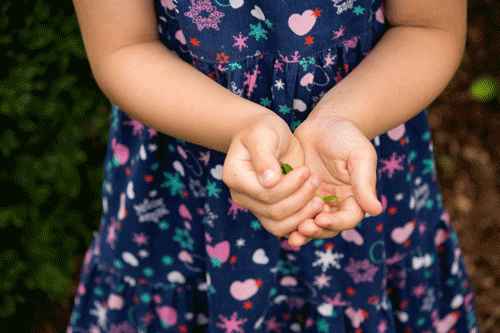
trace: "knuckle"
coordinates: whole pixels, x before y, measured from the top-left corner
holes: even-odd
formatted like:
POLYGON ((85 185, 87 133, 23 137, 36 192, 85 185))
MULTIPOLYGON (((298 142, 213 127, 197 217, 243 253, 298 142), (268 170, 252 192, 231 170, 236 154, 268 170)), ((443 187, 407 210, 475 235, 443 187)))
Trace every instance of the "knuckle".
POLYGON ((285 218, 286 213, 282 205, 273 205, 269 207, 268 213, 271 218, 275 220, 281 220, 285 218))
POLYGON ((272 195, 269 191, 260 191, 258 194, 258 200, 259 200, 265 203, 272 203, 273 196, 272 195))

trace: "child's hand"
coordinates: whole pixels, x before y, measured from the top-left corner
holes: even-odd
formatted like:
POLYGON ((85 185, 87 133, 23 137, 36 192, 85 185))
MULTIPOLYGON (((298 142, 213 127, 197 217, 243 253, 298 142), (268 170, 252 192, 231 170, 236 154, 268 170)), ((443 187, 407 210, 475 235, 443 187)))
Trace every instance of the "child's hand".
POLYGON ((232 199, 236 204, 250 210, 259 220, 265 229, 274 235, 280 237, 286 237, 297 229, 299 224, 308 219, 312 220, 324 207, 322 199, 314 195, 320 185, 321 180, 317 174, 312 175, 308 168, 304 166, 304 156, 302 148, 286 123, 277 116, 269 115, 256 120, 245 126, 236 134, 229 148, 224 164, 222 177, 225 184, 229 187, 232 199), (287 175, 282 175, 280 163, 281 159, 297 167, 287 175))
POLYGON ((329 202, 327 207, 312 220, 306 220, 299 225, 297 235, 292 234, 289 240, 290 245, 300 246, 310 241, 303 236, 314 238, 330 238, 335 236, 341 231, 354 228, 364 217, 366 212, 372 215, 379 215, 382 211, 382 207, 376 196, 376 177, 377 155, 373 146, 354 123, 343 118, 327 117, 318 117, 316 118, 308 119, 298 126, 294 134, 300 143, 304 151, 305 164, 312 172, 320 175, 322 180, 321 186, 317 191, 318 195, 325 196, 335 195, 344 199, 342 200, 329 202))

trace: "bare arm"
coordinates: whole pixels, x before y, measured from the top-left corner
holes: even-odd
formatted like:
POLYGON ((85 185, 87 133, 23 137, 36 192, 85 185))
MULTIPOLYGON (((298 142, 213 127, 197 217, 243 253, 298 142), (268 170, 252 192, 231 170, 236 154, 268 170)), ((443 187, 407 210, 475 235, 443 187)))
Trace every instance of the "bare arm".
POLYGON ((90 64, 98 85, 110 100, 135 119, 163 133, 216 150, 227 152, 233 137, 241 127, 253 119, 265 115, 275 115, 272 111, 234 94, 188 64, 174 54, 158 40, 157 24, 152 1, 128 0, 124 1, 110 0, 73 0, 90 64))
POLYGON ((311 119, 318 116, 336 116, 349 119, 357 125, 369 140, 411 119, 429 105, 445 88, 458 68, 464 52, 466 37, 467 11, 466 0, 386 0, 386 16, 392 27, 386 32, 374 48, 358 66, 322 98, 310 115, 311 119))

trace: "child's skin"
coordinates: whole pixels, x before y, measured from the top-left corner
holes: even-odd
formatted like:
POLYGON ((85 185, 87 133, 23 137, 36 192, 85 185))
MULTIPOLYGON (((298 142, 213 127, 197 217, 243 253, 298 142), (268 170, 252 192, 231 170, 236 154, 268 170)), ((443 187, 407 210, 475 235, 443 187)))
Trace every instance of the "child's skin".
POLYGON ((153 3, 136 0, 73 0, 91 68, 98 84, 108 98, 135 119, 163 133, 213 149, 228 153, 224 166, 223 179, 230 189, 234 201, 253 212, 268 231, 278 236, 286 236, 291 245, 302 245, 314 238, 329 238, 341 231, 353 228, 367 212, 372 215, 381 214, 381 206, 374 196, 375 187, 376 155, 369 140, 409 120, 430 104, 444 89, 459 66, 465 46, 466 34, 466 0, 385 0, 386 19, 392 26, 362 62, 323 97, 305 121, 292 134, 285 122, 268 109, 234 94, 174 55, 159 40, 153 3), (315 192, 323 196, 335 194, 345 199, 336 209, 336 201, 325 205, 315 192), (286 162, 295 168, 288 175, 282 176, 279 161, 286 162), (319 187, 314 185, 314 180, 321 182, 319 187))

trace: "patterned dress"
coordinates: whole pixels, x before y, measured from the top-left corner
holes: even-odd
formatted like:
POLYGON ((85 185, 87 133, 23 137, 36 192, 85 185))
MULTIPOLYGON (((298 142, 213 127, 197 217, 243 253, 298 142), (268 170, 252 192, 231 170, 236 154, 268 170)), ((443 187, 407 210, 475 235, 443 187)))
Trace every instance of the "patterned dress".
MULTIPOLYGON (((266 231, 252 213, 234 203, 222 179, 224 154, 165 135, 134 120, 113 105, 109 144, 104 164, 103 213, 101 224, 86 255, 67 333, 86 332, 130 333, 135 332, 210 332, 237 333, 260 332, 337 332, 370 333, 397 332, 478 333, 473 293, 455 232, 443 207, 436 171, 426 109, 407 122, 371 140, 378 154, 377 191, 384 212, 376 217, 368 215, 353 229, 344 231, 334 238, 313 240, 301 248, 290 246, 285 238, 278 238, 266 231)), ((325 93, 349 73, 368 53, 388 28, 382 0, 155 0, 155 6, 161 40, 174 54, 237 95, 268 108, 284 119, 293 130, 303 121, 325 93)))

